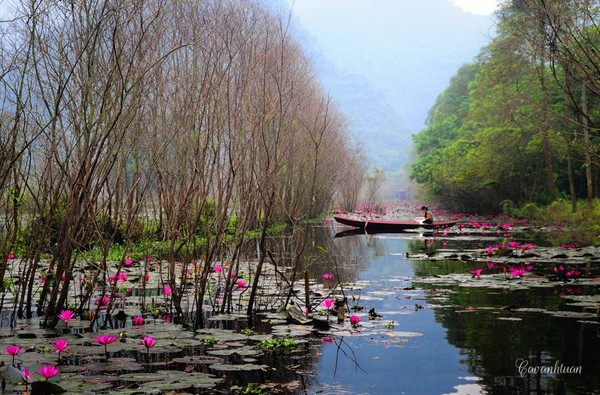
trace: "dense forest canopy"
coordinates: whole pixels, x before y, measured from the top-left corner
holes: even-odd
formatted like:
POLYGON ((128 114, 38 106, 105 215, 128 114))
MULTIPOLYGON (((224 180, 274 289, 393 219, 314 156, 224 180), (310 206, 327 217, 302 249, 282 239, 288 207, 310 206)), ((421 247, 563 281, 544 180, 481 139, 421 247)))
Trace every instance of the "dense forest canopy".
POLYGON ((430 112, 426 128, 412 138, 417 158, 411 166, 411 178, 421 185, 429 197, 457 210, 496 212, 507 206, 520 206, 529 202, 547 204, 557 199, 571 199, 575 211, 577 198, 585 198, 590 202, 599 195, 600 134, 600 5, 594 1, 513 0, 503 2, 498 12, 498 35, 480 54, 474 63, 465 65, 455 75, 430 112))
MULTIPOLYGON (((55 278, 70 278, 75 271, 91 270, 80 266, 83 252, 100 250, 99 262, 105 262, 114 243, 124 245, 122 260, 132 251, 132 246, 145 240, 162 242, 160 249, 144 251, 170 261, 166 282, 172 286, 175 306, 180 298, 174 267, 175 259, 201 259, 204 270, 196 272, 197 325, 209 273, 215 261, 224 257, 235 258, 250 230, 261 231, 261 259, 264 259, 264 237, 270 225, 279 220, 297 225, 331 207, 335 198, 350 206, 356 205, 356 190, 364 176, 360 151, 349 144, 344 121, 314 79, 309 61, 287 30, 290 16, 256 0, 215 0, 193 1, 154 0, 132 1, 110 0, 61 1, 35 0, 15 3, 14 13, 0 23, 0 253, 0 285, 6 282, 7 255, 14 253, 27 262, 15 310, 31 315, 32 286, 42 257, 51 260, 47 271, 55 278)), ((36 312, 56 324, 55 312, 65 307, 70 282, 48 282, 44 286, 36 312)), ((78 310, 86 304, 96 286, 106 281, 103 264, 87 273, 91 291, 84 296, 78 310)))

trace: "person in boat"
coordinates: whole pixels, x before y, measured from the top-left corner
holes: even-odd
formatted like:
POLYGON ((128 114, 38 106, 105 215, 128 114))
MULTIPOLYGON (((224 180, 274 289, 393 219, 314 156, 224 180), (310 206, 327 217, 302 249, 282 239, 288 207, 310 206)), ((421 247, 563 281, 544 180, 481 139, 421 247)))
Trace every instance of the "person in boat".
POLYGON ((429 224, 433 223, 433 216, 431 212, 429 210, 427 206, 422 206, 421 209, 423 212, 424 220, 421 222, 425 224, 429 224))

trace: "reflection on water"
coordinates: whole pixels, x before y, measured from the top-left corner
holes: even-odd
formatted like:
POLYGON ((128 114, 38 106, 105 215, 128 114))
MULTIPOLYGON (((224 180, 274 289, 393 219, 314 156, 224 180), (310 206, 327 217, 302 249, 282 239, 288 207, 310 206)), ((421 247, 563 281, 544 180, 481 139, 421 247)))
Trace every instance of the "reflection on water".
MULTIPOLYGON (((346 348, 341 350, 335 343, 324 344, 316 370, 317 382, 314 393, 335 394, 456 394, 571 393, 600 393, 600 332, 597 320, 555 316, 543 310, 579 311, 561 294, 598 295, 599 287, 558 283, 554 286, 512 291, 479 287, 445 286, 419 283, 414 277, 466 272, 472 265, 459 261, 411 261, 406 255, 423 249, 449 248, 439 240, 418 234, 358 235, 335 238, 333 230, 326 228, 317 233, 316 244, 327 250, 327 255, 307 266, 314 278, 320 278, 321 272, 338 271, 341 282, 362 281, 365 285, 360 292, 360 304, 367 309, 373 308, 387 320, 396 321, 390 332, 372 333, 365 330, 366 336, 344 337, 346 348), (401 332, 413 332, 423 335, 408 338, 395 336, 401 332)), ((462 247, 485 246, 490 239, 451 240, 451 248, 458 250, 462 247)))

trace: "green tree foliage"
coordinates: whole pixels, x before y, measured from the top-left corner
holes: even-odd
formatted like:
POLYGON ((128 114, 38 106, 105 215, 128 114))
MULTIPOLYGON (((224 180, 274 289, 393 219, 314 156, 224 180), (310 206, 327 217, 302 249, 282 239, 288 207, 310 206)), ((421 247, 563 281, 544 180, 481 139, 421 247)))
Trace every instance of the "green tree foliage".
MULTIPOLYGON (((548 40, 548 10, 535 0, 506 3, 500 15, 498 35, 480 54, 476 61, 459 69, 430 112, 426 128, 412 138, 417 158, 411 167, 411 178, 423 186, 428 198, 440 201, 449 208, 492 212, 501 210, 501 202, 509 200, 519 206, 531 201, 540 204, 549 203, 554 193, 554 184, 558 187, 559 196, 565 197, 570 194, 567 158, 576 160, 571 176, 574 180, 576 197, 586 196, 585 168, 590 165, 597 179, 599 158, 586 156, 586 143, 582 136, 579 119, 585 115, 591 140, 592 152, 598 152, 600 117, 598 96, 591 88, 587 92, 587 111, 583 114, 578 101, 571 98, 581 96, 581 81, 576 85, 573 73, 566 73, 567 66, 556 63, 553 50, 557 44, 548 40)), ((588 44, 593 42, 589 37, 585 40, 588 44)), ((594 15, 590 10, 587 15, 594 15)))

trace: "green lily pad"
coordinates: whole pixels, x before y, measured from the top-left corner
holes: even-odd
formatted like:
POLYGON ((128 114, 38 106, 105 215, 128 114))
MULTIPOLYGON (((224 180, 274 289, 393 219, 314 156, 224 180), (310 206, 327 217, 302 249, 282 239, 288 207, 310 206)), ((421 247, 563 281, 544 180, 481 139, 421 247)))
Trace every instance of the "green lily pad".
POLYGON ((218 371, 254 371, 258 370, 267 369, 268 367, 267 365, 247 364, 214 364, 209 366, 210 369, 218 371))
POLYGON ((236 321, 242 319, 247 319, 246 315, 226 314, 219 314, 208 318, 208 321, 236 321))
POLYGON ((211 364, 222 363, 223 359, 218 357, 212 356, 183 356, 185 357, 175 358, 171 361, 178 363, 189 365, 198 365, 211 364))
POLYGON ((230 349, 218 350, 210 350, 206 353, 210 355, 225 356, 229 356, 235 354, 242 356, 253 356, 260 355, 261 351, 256 349, 252 347, 245 347, 241 348, 230 349))
POLYGON ((202 340, 205 339, 212 338, 220 342, 229 342, 242 341, 247 339, 248 337, 245 335, 231 331, 217 330, 212 331, 210 330, 203 330, 196 335, 196 339, 202 340))
POLYGON ((314 330, 313 326, 303 325, 278 325, 272 327, 272 334, 276 336, 287 337, 299 337, 310 336, 314 330))
POLYGON ((61 380, 61 385, 67 393, 75 393, 80 394, 84 393, 89 394, 93 394, 101 392, 105 392, 111 390, 114 384, 107 382, 99 382, 86 379, 82 377, 77 377, 79 378, 66 380, 66 379, 61 380))
POLYGON ((188 373, 180 371, 168 370, 160 370, 153 373, 144 373, 126 374, 119 376, 119 379, 128 382, 137 382, 144 383, 142 388, 151 390, 158 389, 165 391, 170 390, 184 390, 190 388, 213 388, 218 384, 224 381, 222 378, 215 378, 212 374, 194 372, 188 373))
POLYGON ((247 338, 252 341, 259 342, 265 340, 270 340, 274 338, 275 337, 271 334, 255 334, 257 335, 252 335, 247 338))
POLYGON ((131 358, 112 358, 106 362, 102 362, 90 363, 85 365, 89 372, 125 372, 140 371, 144 369, 135 359, 131 358))

